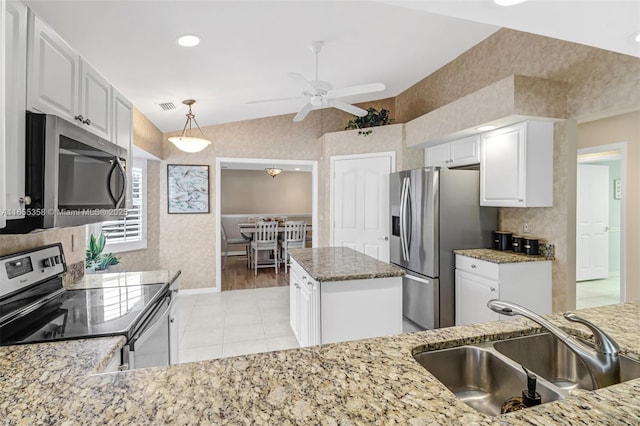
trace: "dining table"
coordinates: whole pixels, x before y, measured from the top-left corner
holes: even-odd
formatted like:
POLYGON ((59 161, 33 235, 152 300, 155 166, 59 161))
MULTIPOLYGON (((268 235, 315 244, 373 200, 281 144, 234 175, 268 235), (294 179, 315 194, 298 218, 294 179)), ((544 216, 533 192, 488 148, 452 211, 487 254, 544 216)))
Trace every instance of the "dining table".
MULTIPOLYGON (((239 223, 238 225, 241 235, 245 238, 249 239, 253 239, 253 235, 256 231, 256 223, 239 223)), ((284 222, 280 222, 278 226, 278 233, 284 232, 285 229, 284 222)), ((312 225, 306 223, 306 231, 308 235, 312 230, 312 225)))

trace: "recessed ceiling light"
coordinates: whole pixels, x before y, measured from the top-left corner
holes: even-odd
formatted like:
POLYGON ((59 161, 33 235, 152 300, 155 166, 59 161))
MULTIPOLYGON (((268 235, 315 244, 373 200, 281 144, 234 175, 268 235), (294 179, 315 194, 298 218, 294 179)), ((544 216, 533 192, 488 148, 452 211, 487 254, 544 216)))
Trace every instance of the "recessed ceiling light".
POLYGON ((640 43, 640 31, 635 37, 635 41, 639 43, 640 43))
POLYGON ((179 37, 178 36, 177 42, 180 46, 187 47, 192 47, 196 46, 200 43, 200 39, 198 36, 191 34, 186 34, 179 37))
POLYGON ((484 126, 481 126, 476 129, 479 131, 487 131, 496 129, 499 126, 493 125, 488 125, 484 126))
POLYGON ((494 3, 500 6, 510 6, 518 4, 523 2, 527 0, 494 0, 494 3))
POLYGON ((294 170, 296 171, 300 171, 301 169, 298 167, 297 166, 294 170))

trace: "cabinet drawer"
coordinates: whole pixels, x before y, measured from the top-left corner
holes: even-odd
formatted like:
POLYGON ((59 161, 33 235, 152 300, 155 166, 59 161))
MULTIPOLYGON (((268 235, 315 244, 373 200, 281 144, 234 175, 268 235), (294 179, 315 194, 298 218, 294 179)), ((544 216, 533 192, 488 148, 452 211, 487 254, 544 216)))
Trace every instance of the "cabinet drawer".
POLYGON ((495 281, 499 281, 499 265, 495 263, 485 261, 461 255, 456 255, 456 268, 464 271, 484 277, 495 281))

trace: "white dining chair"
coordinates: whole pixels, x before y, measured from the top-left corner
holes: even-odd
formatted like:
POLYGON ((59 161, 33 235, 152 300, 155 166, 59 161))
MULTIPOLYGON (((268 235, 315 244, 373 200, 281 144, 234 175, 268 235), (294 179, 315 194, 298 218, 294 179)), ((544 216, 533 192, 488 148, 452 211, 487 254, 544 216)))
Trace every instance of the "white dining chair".
POLYGON ((254 273, 257 277, 257 271, 258 267, 274 267, 277 275, 279 269, 278 252, 278 221, 260 221, 256 223, 256 227, 251 244, 252 257, 254 269, 254 273), (270 263, 259 265, 259 251, 273 251, 274 262, 272 266, 270 263))
POLYGON ((306 223, 303 221, 288 221, 284 223, 284 230, 282 240, 280 241, 281 255, 281 259, 283 260, 285 268, 285 272, 286 274, 289 262, 289 255, 288 250, 291 248, 304 248, 306 240, 306 223))
POLYGON ((250 263, 250 244, 251 240, 243 237, 239 238, 234 238, 228 239, 227 237, 225 227, 221 221, 221 233, 224 249, 224 255, 222 263, 222 270, 225 267, 226 261, 228 255, 229 245, 232 245, 236 244, 245 246, 245 250, 247 258, 247 268, 250 268, 251 264, 250 263))

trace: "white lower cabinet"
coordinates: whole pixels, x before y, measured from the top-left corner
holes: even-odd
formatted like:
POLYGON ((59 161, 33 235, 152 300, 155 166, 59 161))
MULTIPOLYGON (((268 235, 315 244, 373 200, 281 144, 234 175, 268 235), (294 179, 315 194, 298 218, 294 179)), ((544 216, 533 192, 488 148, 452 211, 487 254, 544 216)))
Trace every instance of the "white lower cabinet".
POLYGON ((456 254, 455 288, 456 292, 456 304, 455 309, 456 325, 465 325, 514 318, 497 314, 487 307, 487 302, 492 299, 499 299, 516 303, 539 314, 551 313, 552 305, 552 286, 551 261, 540 261, 509 263, 495 263, 456 254))
POLYGON ((290 323, 295 336, 301 347, 397 334, 402 333, 402 277, 391 277, 342 281, 317 282, 292 258, 290 272, 290 323))

